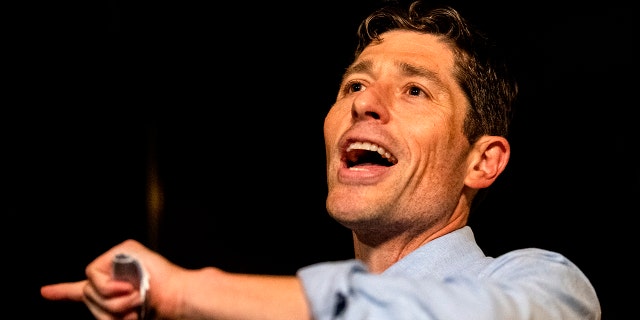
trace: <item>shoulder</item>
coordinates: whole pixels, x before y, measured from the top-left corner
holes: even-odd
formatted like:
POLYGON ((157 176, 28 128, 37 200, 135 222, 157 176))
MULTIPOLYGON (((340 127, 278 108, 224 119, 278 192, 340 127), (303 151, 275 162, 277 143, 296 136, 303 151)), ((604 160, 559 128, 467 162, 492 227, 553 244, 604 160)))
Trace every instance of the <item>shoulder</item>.
POLYGON ((522 248, 507 252, 497 257, 496 260, 501 260, 505 261, 514 260, 527 260, 531 259, 536 260, 547 260, 551 262, 564 263, 571 263, 569 259, 562 254, 558 252, 548 250, 539 248, 522 248))
POLYGON ((557 279, 565 279, 569 278, 586 280, 585 276, 579 268, 568 258, 561 253, 539 248, 523 248, 507 252, 495 258, 485 269, 483 273, 485 277, 503 277, 507 276, 515 279, 530 278, 557 279))
POLYGON ((533 262, 539 263, 540 262, 554 263, 566 265, 574 265, 568 258, 561 253, 539 248, 522 248, 507 252, 497 257, 495 262, 510 263, 523 263, 525 264, 533 262))

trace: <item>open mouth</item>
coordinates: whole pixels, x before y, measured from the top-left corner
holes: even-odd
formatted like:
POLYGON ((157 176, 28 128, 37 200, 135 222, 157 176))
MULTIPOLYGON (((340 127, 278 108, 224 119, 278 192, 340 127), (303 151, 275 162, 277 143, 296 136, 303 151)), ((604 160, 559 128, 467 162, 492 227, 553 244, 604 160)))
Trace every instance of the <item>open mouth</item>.
POLYGON ((345 157, 345 161, 348 168, 365 165, 376 165, 389 167, 397 164, 398 160, 391 154, 383 148, 373 143, 367 142, 354 142, 347 146, 345 157))

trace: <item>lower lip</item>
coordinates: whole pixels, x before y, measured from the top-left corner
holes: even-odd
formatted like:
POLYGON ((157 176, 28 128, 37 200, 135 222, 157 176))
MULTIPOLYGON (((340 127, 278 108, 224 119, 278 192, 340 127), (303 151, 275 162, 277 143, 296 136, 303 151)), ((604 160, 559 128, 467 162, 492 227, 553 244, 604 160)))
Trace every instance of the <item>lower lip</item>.
POLYGON ((346 167, 339 169, 338 174, 338 178, 341 183, 348 184, 373 184, 378 182, 384 178, 388 174, 390 167, 379 166, 375 166, 359 166, 351 168, 346 168, 346 167))

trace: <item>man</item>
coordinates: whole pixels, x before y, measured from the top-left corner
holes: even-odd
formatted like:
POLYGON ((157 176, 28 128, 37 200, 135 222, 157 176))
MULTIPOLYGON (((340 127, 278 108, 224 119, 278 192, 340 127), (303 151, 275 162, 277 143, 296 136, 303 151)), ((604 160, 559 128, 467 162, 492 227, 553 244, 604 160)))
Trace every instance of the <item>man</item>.
POLYGON ((324 127, 326 149, 328 193, 326 204, 329 214, 353 233, 355 259, 315 264, 301 269, 295 276, 272 276, 229 273, 213 267, 191 270, 181 268, 133 240, 123 242, 100 256, 87 267, 87 280, 43 286, 40 293, 47 299, 83 301, 97 319, 137 319, 142 305, 148 316, 169 319, 601 319, 601 309, 594 288, 577 266, 560 254, 536 248, 515 250, 495 258, 485 256, 477 244, 467 222, 473 202, 479 192, 493 184, 509 162, 510 146, 507 137, 511 107, 516 97, 517 87, 498 55, 493 55, 491 43, 469 25, 454 9, 445 7, 431 10, 416 1, 406 12, 392 7, 376 11, 363 21, 358 31, 360 39, 354 62, 347 68, 334 104, 326 117, 324 127), (112 261, 117 254, 126 254, 137 258, 148 278, 148 291, 138 290, 128 282, 113 280, 112 261))

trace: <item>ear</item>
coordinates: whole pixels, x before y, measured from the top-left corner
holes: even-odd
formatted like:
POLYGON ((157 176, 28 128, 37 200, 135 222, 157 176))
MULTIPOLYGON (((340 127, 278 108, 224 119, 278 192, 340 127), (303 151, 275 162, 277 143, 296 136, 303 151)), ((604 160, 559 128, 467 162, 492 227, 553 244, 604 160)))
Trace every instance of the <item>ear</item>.
POLYGON ((506 138, 498 136, 483 136, 473 145, 472 150, 469 156, 469 161, 467 174, 465 180, 465 185, 475 189, 482 189, 490 186, 504 170, 510 158, 510 146, 506 138))

